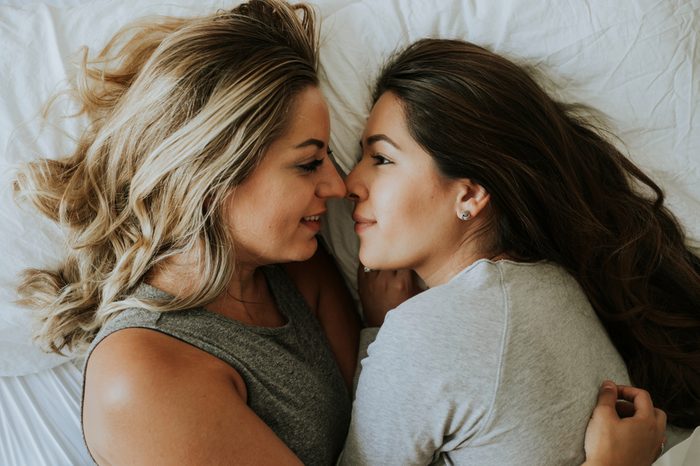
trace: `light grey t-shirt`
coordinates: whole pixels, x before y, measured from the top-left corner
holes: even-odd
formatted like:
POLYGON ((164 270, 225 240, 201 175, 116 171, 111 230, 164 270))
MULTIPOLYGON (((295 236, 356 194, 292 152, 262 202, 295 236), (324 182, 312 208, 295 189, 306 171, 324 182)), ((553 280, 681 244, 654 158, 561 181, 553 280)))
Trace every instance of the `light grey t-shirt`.
POLYGON ((344 465, 418 465, 435 464, 520 466, 577 465, 584 461, 583 443, 586 426, 594 406, 599 385, 605 378, 628 384, 628 372, 576 280, 559 266, 544 262, 532 263, 480 260, 461 272, 446 284, 427 290, 390 312, 362 364, 348 439, 340 463, 344 465))

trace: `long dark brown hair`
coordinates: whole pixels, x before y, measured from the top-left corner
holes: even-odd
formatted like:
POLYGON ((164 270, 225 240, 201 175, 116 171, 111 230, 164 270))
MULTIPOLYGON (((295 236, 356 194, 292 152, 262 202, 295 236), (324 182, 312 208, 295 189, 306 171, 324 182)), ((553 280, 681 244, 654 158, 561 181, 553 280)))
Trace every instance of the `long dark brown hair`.
POLYGON ((573 107, 554 101, 523 68, 504 58, 474 44, 452 40, 426 39, 416 42, 391 59, 378 78, 373 97, 375 102, 387 90, 393 93, 401 100, 411 135, 433 158, 442 174, 451 178, 470 178, 489 191, 494 215, 490 227, 491 253, 504 253, 523 261, 549 260, 560 264, 576 277, 627 365, 633 383, 648 390, 659 408, 666 410, 670 423, 686 427, 700 425, 700 259, 686 247, 683 229, 664 205, 664 193, 654 182, 619 151, 573 107))

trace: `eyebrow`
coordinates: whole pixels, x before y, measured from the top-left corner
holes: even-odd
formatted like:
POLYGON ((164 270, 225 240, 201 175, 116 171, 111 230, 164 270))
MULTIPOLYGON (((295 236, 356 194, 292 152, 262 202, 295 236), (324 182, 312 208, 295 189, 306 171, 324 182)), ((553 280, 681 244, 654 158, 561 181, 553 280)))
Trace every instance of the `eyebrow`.
MULTIPOLYGON (((400 146, 390 138, 384 134, 375 134, 366 138, 367 145, 372 145, 380 141, 384 141, 388 143, 397 149, 401 150, 400 146)), ((360 146, 363 147, 362 141, 360 141, 360 146)))
POLYGON ((310 146, 315 146, 319 149, 323 149, 325 147, 325 143, 322 141, 317 139, 311 138, 294 146, 295 149, 299 149, 304 148, 310 146))

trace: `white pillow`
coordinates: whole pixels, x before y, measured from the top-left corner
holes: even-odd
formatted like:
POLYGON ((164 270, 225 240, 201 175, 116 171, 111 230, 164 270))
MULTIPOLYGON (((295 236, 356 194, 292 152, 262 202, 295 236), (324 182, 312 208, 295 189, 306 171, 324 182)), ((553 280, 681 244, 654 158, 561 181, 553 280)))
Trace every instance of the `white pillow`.
MULTIPOLYGON (((697 46, 700 22, 692 0, 679 0, 674 2, 585 0, 577 2, 510 0, 316 0, 322 15, 321 70, 324 90, 331 108, 332 126, 331 144, 343 170, 348 171, 357 159, 359 137, 369 109, 369 90, 381 63, 395 49, 424 36, 467 39, 539 69, 551 79, 554 91, 564 100, 586 103, 609 115, 613 131, 626 143, 631 157, 667 191, 670 204, 694 239, 700 238, 700 129, 697 46)), ((41 353, 30 341, 28 311, 13 304, 18 273, 27 267, 49 267, 60 262, 65 250, 59 229, 30 209, 18 207, 11 199, 10 185, 12 165, 41 156, 57 156, 68 153, 71 143, 61 133, 79 134, 81 121, 50 119, 52 126, 43 124, 38 111, 49 96, 64 86, 76 49, 84 44, 99 48, 120 27, 132 19, 151 14, 196 15, 241 3, 209 0, 171 0, 161 3, 136 0, 55 0, 54 5, 17 3, 20 7, 0 6, 0 80, 3 84, 0 112, 0 238, 3 253, 0 280, 0 375, 20 375, 56 365, 61 359, 41 353)), ((325 232, 348 282, 354 285, 357 262, 355 237, 345 202, 334 202, 325 232)))
MULTIPOLYGON (((339 10, 323 22, 325 45, 321 51, 321 69, 324 76, 323 89, 330 103, 332 122, 331 144, 343 169, 349 172, 359 156, 359 137, 369 110, 370 89, 380 67, 393 51, 423 37, 458 38, 484 46, 519 63, 533 67, 548 78, 547 88, 563 101, 587 104, 607 115, 610 129, 624 142, 616 145, 665 190, 669 205, 685 226, 692 246, 700 247, 700 74, 700 11, 693 0, 662 2, 654 0, 583 0, 575 2, 516 0, 394 0, 390 1, 362 0, 339 10)), ((342 213, 332 212, 329 238, 345 275, 354 284, 357 265, 355 236, 347 232, 353 229, 347 205, 342 213)))

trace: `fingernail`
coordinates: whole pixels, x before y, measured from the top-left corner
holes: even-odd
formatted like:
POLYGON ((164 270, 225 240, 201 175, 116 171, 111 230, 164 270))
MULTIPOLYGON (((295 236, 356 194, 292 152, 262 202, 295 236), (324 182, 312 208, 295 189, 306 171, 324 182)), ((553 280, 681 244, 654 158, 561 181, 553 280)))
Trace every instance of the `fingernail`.
POLYGON ((609 380, 605 380, 604 382, 603 380, 602 387, 603 389, 616 390, 617 388, 616 384, 613 382, 609 380))

